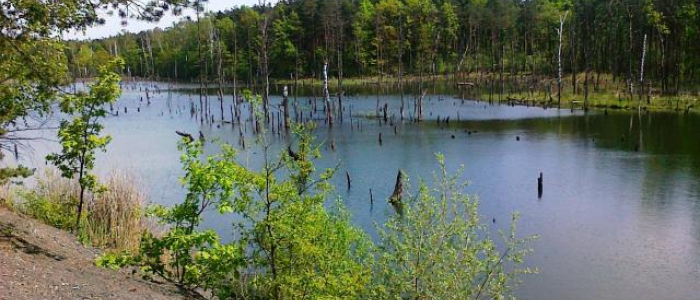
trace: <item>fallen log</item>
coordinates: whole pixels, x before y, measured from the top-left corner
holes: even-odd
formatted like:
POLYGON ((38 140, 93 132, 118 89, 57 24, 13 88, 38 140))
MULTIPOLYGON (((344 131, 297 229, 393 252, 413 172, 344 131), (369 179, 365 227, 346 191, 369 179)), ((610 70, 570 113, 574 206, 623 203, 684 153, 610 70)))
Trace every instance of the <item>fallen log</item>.
POLYGON ((180 136, 184 137, 188 139, 187 143, 194 141, 194 139, 191 134, 183 132, 177 131, 177 130, 174 132, 180 136))

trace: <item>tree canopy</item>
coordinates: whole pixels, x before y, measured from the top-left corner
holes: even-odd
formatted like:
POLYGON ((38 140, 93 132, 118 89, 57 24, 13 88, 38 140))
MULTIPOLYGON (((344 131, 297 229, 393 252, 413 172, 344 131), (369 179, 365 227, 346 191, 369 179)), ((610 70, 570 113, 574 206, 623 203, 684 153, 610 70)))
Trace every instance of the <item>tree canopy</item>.
POLYGON ((216 77, 212 52, 217 45, 212 40, 221 42, 226 65, 232 66, 233 59, 238 57, 235 69, 227 68, 223 75, 229 81, 235 76, 253 89, 262 78, 263 54, 269 54, 270 77, 287 79, 296 74, 300 77, 318 76, 325 61, 331 66, 331 76, 338 76, 341 70, 345 76, 395 75, 399 73, 439 75, 461 72, 494 72, 549 76, 557 75, 558 30, 560 17, 564 17, 562 48, 563 72, 569 74, 587 71, 599 74, 611 74, 616 78, 630 81, 641 76, 641 58, 644 46, 644 36, 648 36, 646 61, 644 65, 644 76, 664 94, 676 94, 683 91, 691 91, 697 78, 699 59, 694 55, 700 48, 696 35, 700 29, 700 5, 697 1, 633 0, 613 1, 591 0, 474 0, 470 1, 442 0, 294 0, 277 2, 274 6, 239 6, 226 11, 202 16, 200 34, 194 34, 197 24, 193 21, 184 21, 167 30, 155 29, 135 34, 129 33, 95 41, 71 43, 68 51, 71 61, 79 62, 83 46, 88 44, 91 50, 125 57, 131 75, 145 77, 186 81, 196 78, 202 73, 211 80, 216 77), (204 65, 198 65, 197 38, 207 41, 203 44, 204 65), (270 16, 269 36, 264 39, 261 35, 264 16, 270 16))
MULTIPOLYGON (((66 52, 66 44, 58 38, 62 33, 72 30, 83 30, 90 26, 103 24, 104 13, 110 14, 117 13, 126 23, 126 19, 157 20, 169 11, 178 15, 184 7, 199 3, 191 0, 153 0, 146 3, 136 0, 66 0, 62 1, 16 0, 10 0, 0 3, 0 80, 0 164, 4 153, 13 152, 19 156, 18 148, 27 137, 22 132, 43 128, 45 116, 51 113, 51 104, 66 94, 65 86, 70 82, 69 62, 66 52)), ((105 64, 110 57, 107 52, 92 49, 89 45, 81 45, 75 57, 71 57, 70 63, 84 66, 91 63, 90 74, 96 74, 100 68, 92 64, 98 60, 105 64)), ((21 166, 9 167, 3 164, 0 167, 0 182, 16 176, 27 176, 32 172, 21 166)), ((86 68, 82 74, 88 74, 86 68)), ((77 69, 73 67, 73 75, 77 69)))

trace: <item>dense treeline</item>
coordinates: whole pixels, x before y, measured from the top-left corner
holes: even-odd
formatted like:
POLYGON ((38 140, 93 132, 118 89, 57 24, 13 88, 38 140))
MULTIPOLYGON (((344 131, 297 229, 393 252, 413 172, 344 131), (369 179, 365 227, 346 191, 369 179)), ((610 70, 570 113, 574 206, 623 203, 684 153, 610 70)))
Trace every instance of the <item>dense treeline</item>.
POLYGON ((268 76, 276 79, 320 78, 324 62, 328 62, 330 75, 337 78, 375 76, 379 81, 384 77, 452 75, 464 76, 475 73, 500 74, 503 89, 503 75, 530 75, 556 78, 561 70, 574 93, 598 87, 600 74, 611 74, 614 79, 625 83, 629 93, 641 92, 650 85, 664 94, 676 94, 682 91, 692 91, 698 78, 700 45, 697 38, 700 27, 699 2, 687 0, 670 1, 666 0, 417 0, 290 0, 267 6, 241 7, 184 21, 167 30, 156 29, 135 34, 130 33, 91 42, 71 42, 69 50, 74 76, 90 76, 107 57, 117 54, 125 58, 130 76, 211 83, 235 80, 252 88, 263 87, 268 76))

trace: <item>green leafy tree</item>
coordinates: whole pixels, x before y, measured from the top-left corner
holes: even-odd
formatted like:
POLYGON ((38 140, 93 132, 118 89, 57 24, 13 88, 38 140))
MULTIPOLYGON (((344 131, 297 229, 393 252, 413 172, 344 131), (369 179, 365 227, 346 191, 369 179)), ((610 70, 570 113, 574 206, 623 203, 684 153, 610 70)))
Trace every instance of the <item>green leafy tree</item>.
POLYGON ((121 93, 119 86, 120 76, 112 70, 123 65, 123 60, 117 59, 100 68, 100 76, 90 85, 88 93, 79 93, 65 96, 60 105, 61 111, 68 116, 74 117, 72 120, 61 120, 58 136, 62 147, 61 153, 49 154, 46 159, 56 165, 65 178, 71 178, 78 177, 80 188, 80 196, 77 211, 77 217, 74 229, 79 229, 86 191, 95 191, 97 184, 96 176, 91 173, 95 162, 95 152, 99 150, 106 151, 106 146, 111 141, 111 136, 100 136, 103 126, 99 121, 108 114, 104 105, 115 102, 121 93))
MULTIPOLYGON (((297 49, 294 38, 299 35, 301 31, 298 16, 295 12, 290 13, 286 13, 282 6, 278 4, 276 11, 277 16, 272 23, 272 40, 270 52, 272 61, 284 61, 288 62, 295 61, 297 53, 297 49)), ((277 73, 279 77, 284 78, 295 71, 295 64, 281 64, 275 68, 280 69, 277 73)))
POLYGON ((315 179, 312 159, 318 155, 318 149, 310 144, 311 136, 307 133, 300 136, 298 152, 291 156, 285 150, 274 164, 267 165, 259 172, 252 171, 236 161, 236 151, 228 144, 220 144, 221 153, 204 157, 203 142, 185 138, 179 145, 184 152, 181 159, 185 173, 182 182, 187 189, 187 196, 183 202, 172 207, 154 206, 150 212, 170 228, 162 237, 144 236, 139 253, 135 255, 108 255, 99 259, 98 264, 109 267, 124 265, 138 265, 149 274, 154 274, 176 282, 187 289, 204 288, 222 299, 251 297, 269 299, 334 298, 358 298, 367 288, 371 264, 370 243, 364 233, 350 224, 348 215, 339 205, 330 211, 325 205, 332 170, 327 170, 315 179), (214 230, 200 229, 203 213, 211 208, 223 214, 232 212, 241 217, 234 225, 237 238, 223 245, 214 230), (278 178, 276 174, 284 170, 292 175, 278 178))
POLYGON ((277 160, 268 160, 260 173, 251 182, 257 183, 249 201, 241 203, 241 212, 247 219, 241 224, 253 224, 243 234, 245 240, 250 241, 255 246, 251 258, 257 268, 262 268, 263 272, 255 273, 253 281, 264 297, 273 299, 334 298, 358 298, 368 285, 371 259, 369 255, 370 243, 362 231, 352 226, 340 203, 334 210, 325 208, 331 186, 328 182, 336 169, 326 169, 315 178, 316 170, 312 161, 319 156, 319 149, 314 144, 308 128, 297 126, 294 131, 298 138, 297 151, 284 151, 277 160))
MULTIPOLYGON (((98 14, 98 8, 107 8, 106 11, 117 12, 125 20, 131 17, 151 21, 161 18, 167 10, 177 14, 197 0, 156 0, 145 3, 133 0, 101 0, 97 1, 79 0, 43 1, 7 0, 0 3, 0 83, 0 183, 15 177, 27 177, 33 172, 22 166, 8 166, 2 163, 4 152, 14 152, 17 156, 27 138, 21 133, 29 131, 42 129, 46 123, 44 118, 52 112, 52 104, 63 97, 65 93, 62 88, 68 84, 68 74, 66 46, 59 38, 65 32, 76 30, 84 30, 90 26, 103 24, 104 20, 98 14)), ((75 73, 80 74, 78 68, 73 68, 75 73)), ((98 58, 105 57, 103 51, 98 58)))
POLYGON ((406 25, 409 30, 408 34, 410 43, 412 49, 418 57, 417 69, 417 73, 421 74, 426 68, 427 62, 432 61, 433 43, 440 38, 436 35, 437 25, 437 9, 431 0, 406 0, 404 8, 404 12, 407 18, 406 25))
POLYGON ((459 38, 458 39, 459 19, 457 15, 455 6, 449 1, 445 1, 440 9, 441 19, 441 27, 443 39, 445 41, 443 51, 442 51, 445 62, 450 62, 456 70, 457 62, 457 53, 459 38))
MULTIPOLYGON (((138 265, 149 275, 157 275, 189 289, 202 288, 223 299, 239 298, 286 299, 315 298, 359 298, 367 289, 371 265, 370 242, 364 233, 351 225, 348 214, 338 204, 333 210, 325 207, 330 187, 329 181, 335 169, 327 169, 317 176, 313 161, 319 154, 318 147, 312 145, 313 138, 306 127, 297 126, 294 131, 298 135, 297 152, 287 149, 274 159, 268 156, 268 145, 264 143, 264 127, 259 138, 265 160, 261 171, 253 171, 236 160, 237 152, 229 145, 220 143, 221 152, 213 155, 204 155, 204 141, 185 136, 179 146, 184 174, 181 181, 188 191, 184 201, 172 207, 154 206, 149 211, 169 228, 161 237, 147 234, 142 238, 139 253, 101 256, 97 264, 112 268, 124 265, 138 265), (235 213, 238 217, 234 223, 235 239, 228 243, 222 243, 214 230, 200 228, 204 212, 213 208, 220 214, 235 213)), ((246 97, 253 107, 257 118, 262 118, 261 98, 246 91, 246 97)))
MULTIPOLYGON (((23 166, 6 166, 2 164, 4 153, 14 153, 18 156, 18 148, 22 149, 24 139, 23 132, 41 129, 45 123, 35 119, 43 118, 51 113, 51 104, 59 93, 58 86, 66 82, 67 69, 66 60, 63 54, 63 46, 58 42, 47 37, 41 38, 28 38, 0 36, 0 99, 0 184, 14 177, 28 177, 34 172, 23 166)), ((1 33, 5 34, 6 22, 10 22, 3 19, 1 33)))
POLYGON ((370 0, 359 0, 357 10, 352 25, 352 31, 354 38, 352 55, 355 59, 360 69, 358 74, 363 75, 363 73, 372 63, 371 43, 373 23, 375 16, 374 6, 370 0))
MULTIPOLYGON (((381 0, 375 4, 375 19, 376 33, 373 42, 376 50, 378 73, 387 73, 395 71, 390 67, 397 64, 398 60, 400 33, 399 26, 406 21, 401 22, 404 6, 403 1, 393 0, 381 0)), ((411 44, 406 42, 402 44, 408 46, 411 44)))

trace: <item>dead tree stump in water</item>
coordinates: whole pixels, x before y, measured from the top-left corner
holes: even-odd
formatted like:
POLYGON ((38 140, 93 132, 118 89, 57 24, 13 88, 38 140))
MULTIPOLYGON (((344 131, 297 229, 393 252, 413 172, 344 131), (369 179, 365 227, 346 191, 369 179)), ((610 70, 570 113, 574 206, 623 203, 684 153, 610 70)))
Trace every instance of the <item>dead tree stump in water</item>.
POLYGON ((347 188, 349 190, 351 187, 351 179, 348 171, 346 171, 347 188))
POLYGON ((397 176, 397 177, 394 190, 390 198, 389 197, 389 202, 393 205, 400 205, 402 200, 403 186, 403 172, 399 169, 397 176))
POLYGON ((383 111, 383 118, 385 125, 388 121, 388 117, 387 113, 388 107, 388 103, 385 103, 383 111))
POLYGON ((282 104, 284 111, 284 129, 287 130, 290 128, 289 117, 289 106, 288 93, 288 89, 286 85, 283 88, 283 100, 282 104))
POLYGON ((427 93, 427 89, 425 90, 423 90, 420 97, 418 98, 416 110, 416 117, 418 122, 421 122, 423 119, 423 101, 427 93))

